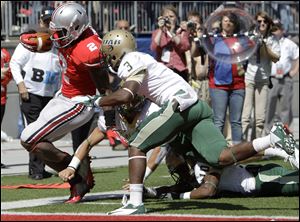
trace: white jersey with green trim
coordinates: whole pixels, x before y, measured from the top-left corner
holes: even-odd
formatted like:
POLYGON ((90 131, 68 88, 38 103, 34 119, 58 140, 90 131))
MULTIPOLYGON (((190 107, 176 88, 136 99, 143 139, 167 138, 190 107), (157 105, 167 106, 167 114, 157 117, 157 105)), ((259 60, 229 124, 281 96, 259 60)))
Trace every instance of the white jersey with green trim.
POLYGON ((118 69, 118 75, 123 81, 130 80, 135 80, 141 84, 138 94, 143 95, 155 103, 159 106, 162 106, 165 102, 175 100, 179 103, 180 112, 186 109, 195 103, 198 99, 197 94, 189 84, 181 77, 163 64, 158 62, 151 56, 147 54, 140 52, 130 52, 125 55, 122 60, 118 69), (146 70, 146 74, 142 80, 139 78, 133 78, 142 70, 146 70), (181 89, 181 93, 179 92, 181 89))

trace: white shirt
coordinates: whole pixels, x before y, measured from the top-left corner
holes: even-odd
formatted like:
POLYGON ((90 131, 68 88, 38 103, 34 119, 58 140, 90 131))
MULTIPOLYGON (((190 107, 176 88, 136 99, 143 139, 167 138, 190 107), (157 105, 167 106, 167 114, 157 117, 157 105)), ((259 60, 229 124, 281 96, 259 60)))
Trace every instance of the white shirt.
POLYGON ((151 56, 147 54, 139 52, 131 52, 126 54, 122 60, 118 69, 118 76, 124 81, 144 69, 146 69, 147 73, 142 82, 138 94, 143 95, 155 103, 159 106, 162 106, 165 102, 170 101, 177 101, 179 104, 180 111, 182 111, 194 104, 198 99, 196 92, 193 89, 184 79, 163 64, 158 62, 151 56), (182 89, 182 94, 174 95, 182 89))
MULTIPOLYGON (((247 69, 245 75, 245 79, 249 81, 256 82, 268 82, 268 79, 271 74, 271 71, 272 61, 267 57, 260 56, 260 64, 257 64, 257 57, 255 52, 249 59, 247 69)), ((280 55, 280 48, 279 41, 272 35, 266 39, 266 43, 267 47, 269 47, 274 54, 279 55, 280 55)))
MULTIPOLYGON (((272 63, 272 76, 276 76, 277 72, 280 69, 282 69, 282 73, 283 75, 289 73, 292 67, 292 61, 298 59, 299 57, 299 49, 298 45, 288 38, 282 37, 279 41, 281 50, 281 54, 280 59, 277 63, 272 63)), ((278 77, 281 75, 277 75, 278 77)))
POLYGON ((17 85, 24 80, 25 85, 29 92, 36 95, 43 96, 52 97, 59 88, 61 79, 61 67, 59 61, 57 49, 53 47, 50 51, 41 53, 36 53, 32 52, 27 49, 20 43, 19 43, 14 52, 11 59, 10 64, 12 75, 17 85))

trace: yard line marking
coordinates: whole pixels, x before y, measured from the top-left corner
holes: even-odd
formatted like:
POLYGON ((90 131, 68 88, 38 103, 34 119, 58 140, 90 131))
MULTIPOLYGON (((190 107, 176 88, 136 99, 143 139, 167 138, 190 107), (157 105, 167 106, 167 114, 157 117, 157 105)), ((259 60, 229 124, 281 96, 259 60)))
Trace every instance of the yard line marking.
MULTIPOLYGON (((67 200, 70 196, 62 196, 58 197, 44 198, 14 201, 6 202, 1 202, 1 213, 2 211, 3 210, 8 210, 21 208, 28 207, 33 207, 46 205, 62 203, 67 200)), ((128 191, 118 190, 117 191, 105 192, 93 193, 89 193, 84 196, 83 201, 93 201, 101 199, 106 199, 108 198, 113 199, 117 199, 121 200, 124 194, 128 194, 128 191)))
POLYGON ((120 205, 120 202, 104 202, 100 201, 102 202, 83 202, 80 204, 85 204, 100 205, 120 205))

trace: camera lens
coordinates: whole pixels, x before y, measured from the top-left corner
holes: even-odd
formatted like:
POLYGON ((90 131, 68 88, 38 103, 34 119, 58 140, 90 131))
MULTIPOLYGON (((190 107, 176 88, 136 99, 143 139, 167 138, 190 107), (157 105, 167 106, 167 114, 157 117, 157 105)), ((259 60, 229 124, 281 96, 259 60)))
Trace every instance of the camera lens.
POLYGON ((188 21, 187 23, 187 27, 191 29, 195 29, 196 28, 196 24, 192 21, 188 21))

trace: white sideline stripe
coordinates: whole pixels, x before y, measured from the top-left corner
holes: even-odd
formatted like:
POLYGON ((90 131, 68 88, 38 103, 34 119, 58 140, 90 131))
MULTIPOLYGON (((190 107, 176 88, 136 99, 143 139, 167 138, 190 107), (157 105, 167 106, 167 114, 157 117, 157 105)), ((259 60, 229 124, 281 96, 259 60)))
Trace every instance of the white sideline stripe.
MULTIPOLYGON (((22 208, 29 207, 33 207, 47 205, 61 203, 65 201, 70 197, 68 196, 62 196, 58 197, 45 198, 33 199, 16 201, 2 202, 1 203, 1 213, 2 211, 3 210, 8 210, 22 208)), ((83 200, 94 199, 100 199, 109 198, 109 196, 113 196, 120 195, 120 201, 122 200, 121 199, 124 194, 128 194, 128 192, 121 190, 118 191, 106 192, 93 193, 89 193, 84 196, 83 200)))
POLYGON ((98 205, 112 205, 121 204, 121 201, 120 203, 108 202, 104 202, 100 201, 102 202, 81 202, 81 204, 85 204, 98 205))

